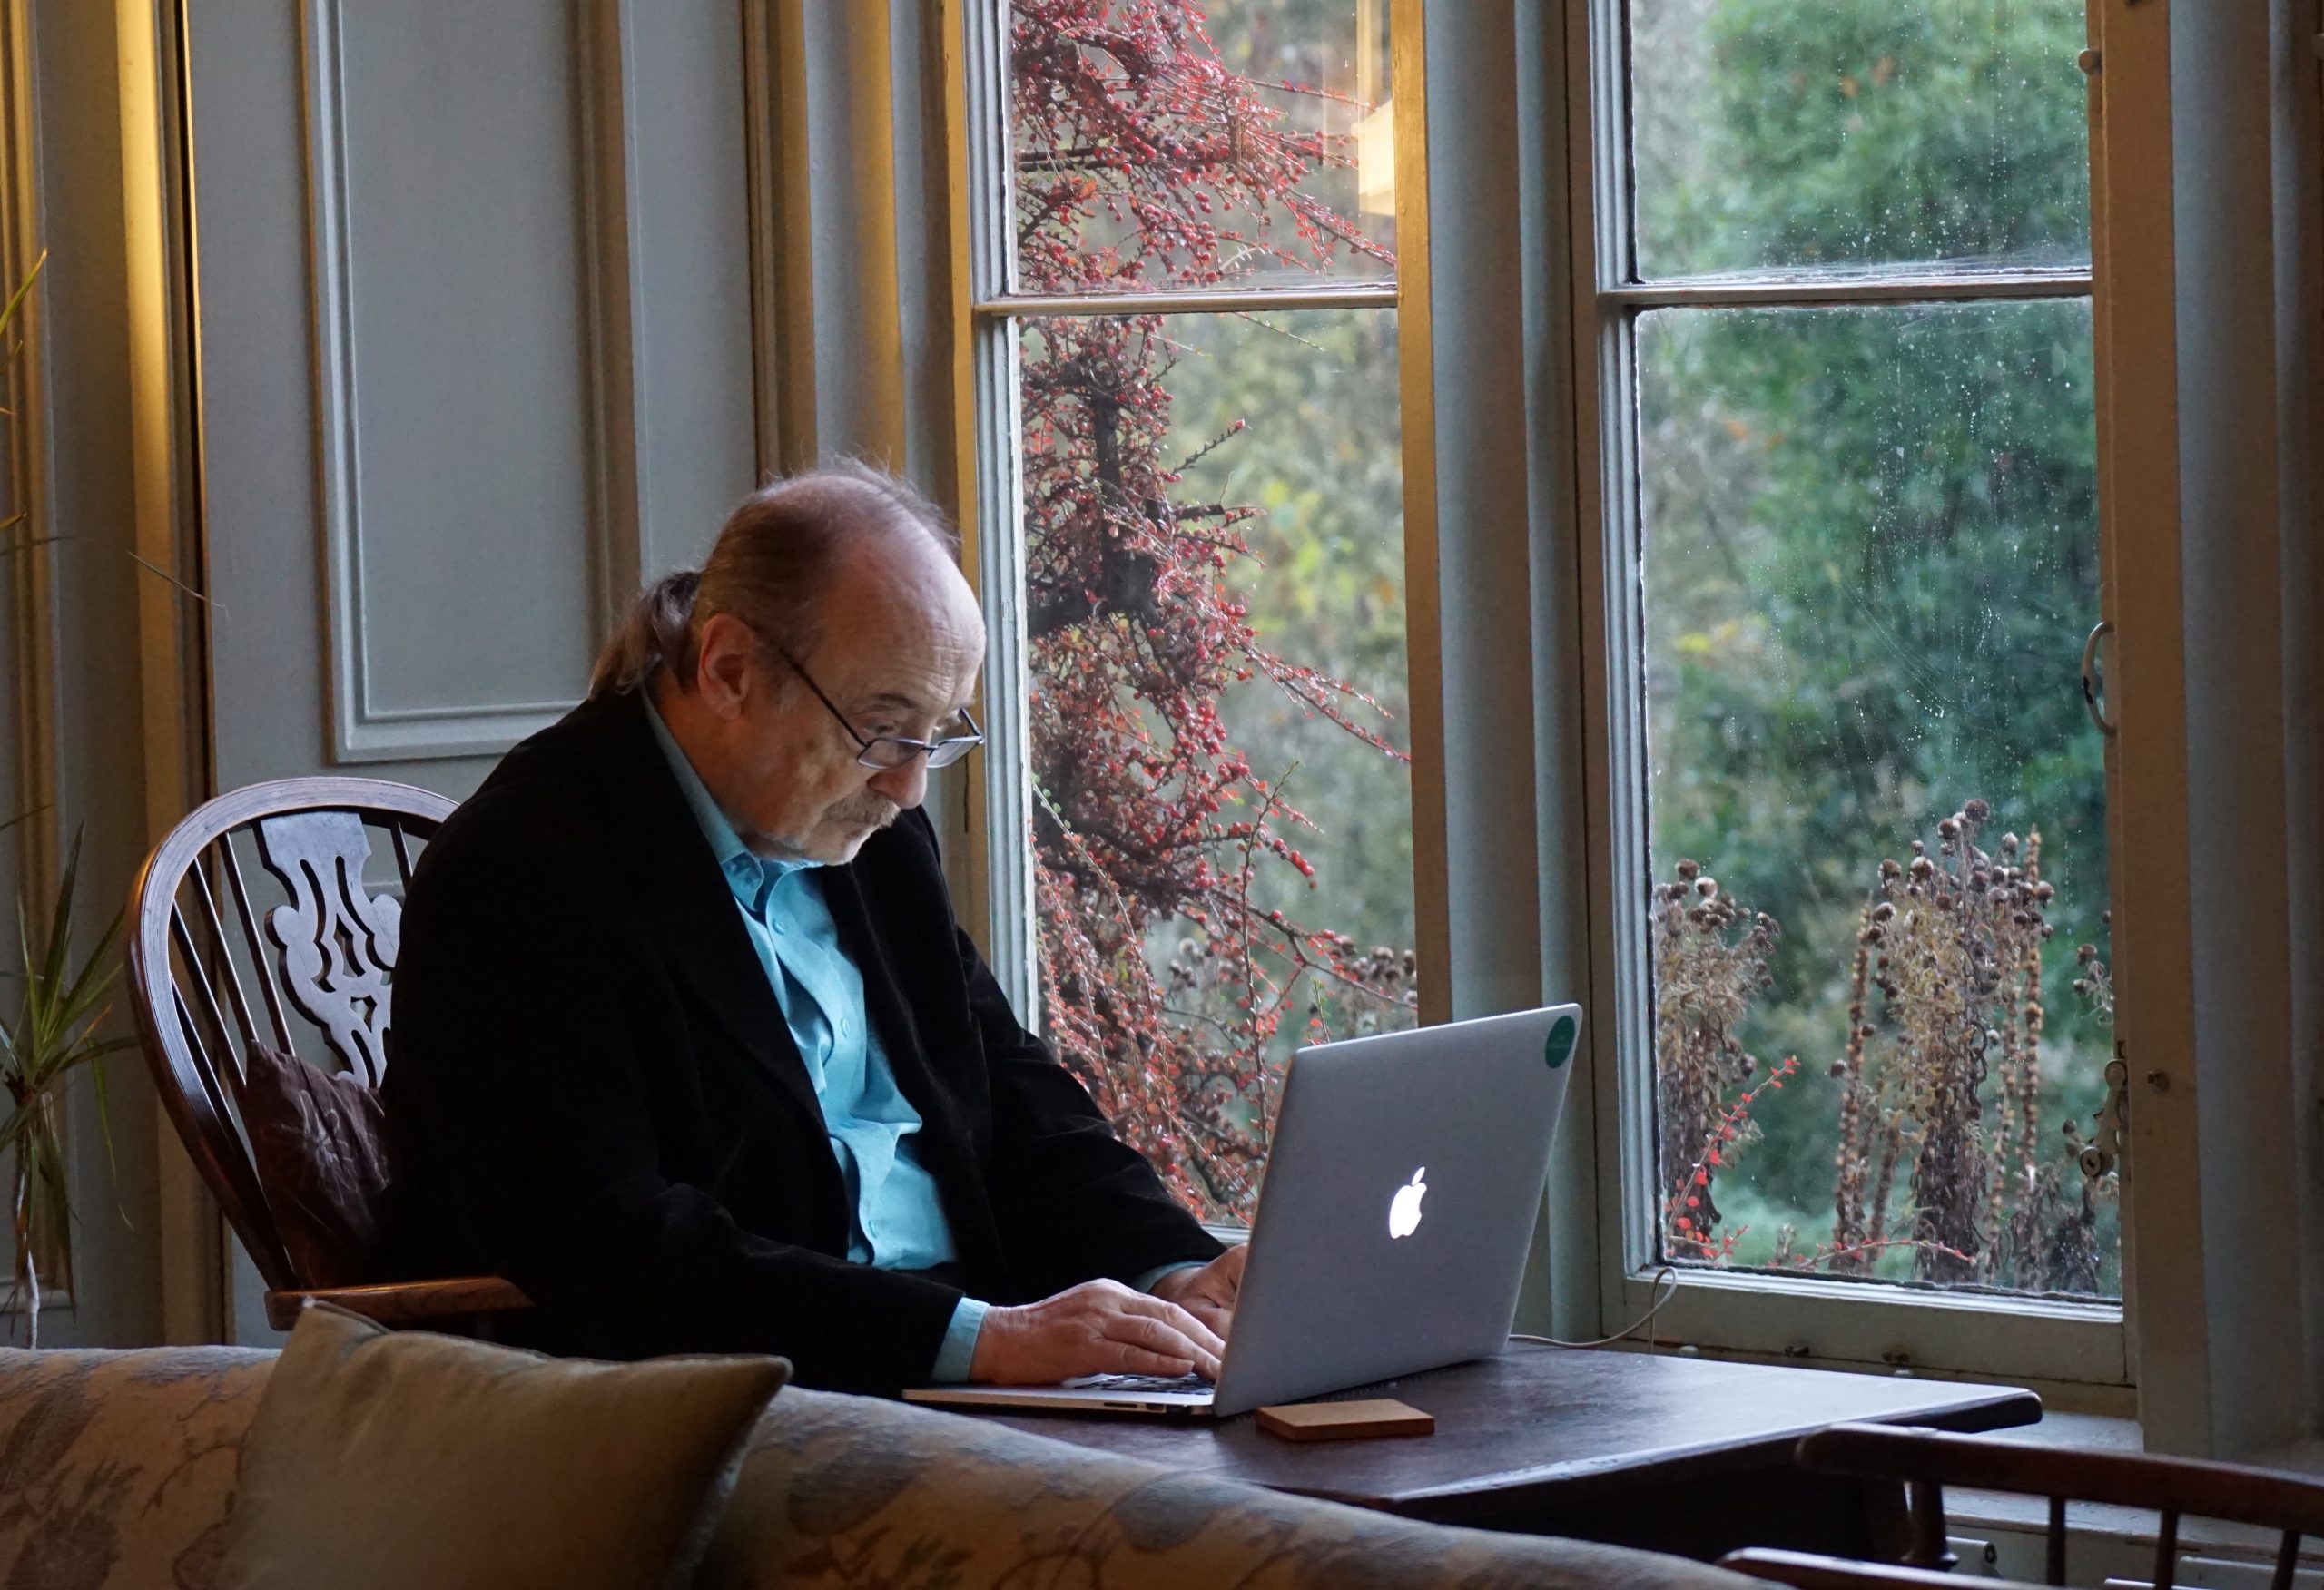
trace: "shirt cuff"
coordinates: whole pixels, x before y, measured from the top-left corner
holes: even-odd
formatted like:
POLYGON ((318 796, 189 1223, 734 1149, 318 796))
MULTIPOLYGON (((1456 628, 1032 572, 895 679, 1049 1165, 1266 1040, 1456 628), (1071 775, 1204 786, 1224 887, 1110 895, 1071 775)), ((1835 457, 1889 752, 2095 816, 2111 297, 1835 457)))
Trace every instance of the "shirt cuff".
POLYGON ((983 1301, 965 1297, 957 1304, 931 1372, 931 1382, 939 1385, 961 1384, 969 1379, 978 1338, 990 1305, 983 1301))
POLYGON ((1177 1271, 1204 1268, 1204 1261, 1185 1261, 1164 1264, 1149 1271, 1136 1278, 1132 1284, 1137 1291, 1151 1293, 1160 1280, 1177 1271))

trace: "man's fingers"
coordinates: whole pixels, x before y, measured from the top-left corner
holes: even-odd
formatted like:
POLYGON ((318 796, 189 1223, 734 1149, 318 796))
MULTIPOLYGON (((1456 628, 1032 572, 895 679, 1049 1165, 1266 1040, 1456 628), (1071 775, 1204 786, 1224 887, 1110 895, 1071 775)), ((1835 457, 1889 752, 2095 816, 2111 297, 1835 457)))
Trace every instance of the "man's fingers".
POLYGON ((1131 1315, 1152 1319, 1185 1336, 1192 1343, 1216 1358, 1226 1351, 1226 1342, 1201 1320, 1181 1305, 1142 1294, 1135 1294, 1121 1300, 1124 1311, 1131 1315))
POLYGON ((1107 1367, 1107 1372, 1177 1377, 1183 1376, 1196 1369, 1198 1366, 1186 1358, 1175 1358, 1126 1342, 1116 1341, 1109 1344, 1115 1355, 1115 1361, 1107 1367))
POLYGON ((1178 1318, 1168 1322, 1199 1347, 1216 1363, 1226 1350, 1225 1340, 1207 1322, 1182 1308, 1176 1309, 1178 1318))
POLYGON ((1216 1340, 1206 1328, 1187 1315, 1186 1321, 1192 1330, 1182 1329, 1173 1320, 1151 1314, 1126 1312, 1116 1317, 1108 1335, 1115 1342, 1127 1344, 1149 1354, 1178 1361, 1184 1366, 1171 1372, 1185 1373, 1188 1366, 1215 1379, 1219 1369, 1219 1353, 1202 1340, 1216 1340))

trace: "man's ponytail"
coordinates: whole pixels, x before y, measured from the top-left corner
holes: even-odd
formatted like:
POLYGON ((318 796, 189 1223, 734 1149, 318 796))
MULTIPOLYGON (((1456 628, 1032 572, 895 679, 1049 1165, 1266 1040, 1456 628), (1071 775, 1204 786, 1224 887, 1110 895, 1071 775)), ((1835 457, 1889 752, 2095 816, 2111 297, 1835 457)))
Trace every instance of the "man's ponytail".
POLYGON ((702 578, 700 571, 682 570, 665 575, 635 598, 619 628, 600 653, 593 670, 588 693, 592 699, 635 689, 661 667, 672 667, 681 677, 690 679, 693 668, 692 617, 702 578))

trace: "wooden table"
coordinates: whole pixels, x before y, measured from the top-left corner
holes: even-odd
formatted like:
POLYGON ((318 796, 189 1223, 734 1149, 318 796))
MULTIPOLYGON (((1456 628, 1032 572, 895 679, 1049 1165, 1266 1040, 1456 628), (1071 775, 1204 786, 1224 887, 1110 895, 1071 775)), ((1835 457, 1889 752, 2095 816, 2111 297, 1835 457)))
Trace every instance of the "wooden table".
POLYGON ((1170 1467, 1440 1522, 1556 1535, 1712 1558, 1744 1544, 1865 1555, 1876 1523, 1901 1517, 1901 1491, 1797 1471, 1789 1458, 1797 1437, 1837 1422, 1868 1420, 1974 1432, 2034 1422, 2043 1411, 2036 1396, 2014 1388, 1711 1361, 1691 1357, 1512 1345, 1504 1357, 1405 1378, 1359 1395, 1394 1397, 1436 1416, 1432 1437, 1296 1445, 1259 1431, 1254 1419, 1168 1421, 1046 1414, 985 1415, 1033 1433, 1170 1467))

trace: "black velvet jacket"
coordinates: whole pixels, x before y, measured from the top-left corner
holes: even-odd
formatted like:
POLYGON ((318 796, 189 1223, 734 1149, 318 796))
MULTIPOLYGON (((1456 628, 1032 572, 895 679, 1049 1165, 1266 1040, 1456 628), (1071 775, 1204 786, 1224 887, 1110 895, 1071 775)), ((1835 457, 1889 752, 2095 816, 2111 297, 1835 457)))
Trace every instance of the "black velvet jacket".
POLYGON ((812 1085, 725 884, 634 693, 591 702, 515 749, 424 851, 403 914, 385 1100, 396 1158, 398 1212, 409 1257, 429 1271, 502 1273, 537 1301, 542 1345, 604 1358, 723 1350, 783 1353, 805 1385, 888 1393, 926 1379, 963 1288, 995 1304, 1029 1300, 1096 1276, 1122 1279, 1221 1250, 1113 1134, 1087 1093, 1021 1026, 952 914, 930 823, 915 810, 866 842, 853 863, 820 873, 844 945, 862 971, 869 1010, 902 1092, 923 1118, 918 1150, 939 1188, 959 1254, 945 1281, 848 1261, 852 1212, 812 1085))

